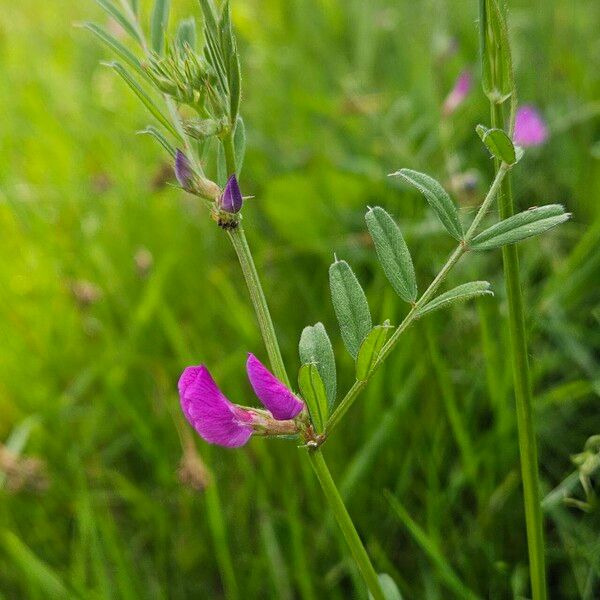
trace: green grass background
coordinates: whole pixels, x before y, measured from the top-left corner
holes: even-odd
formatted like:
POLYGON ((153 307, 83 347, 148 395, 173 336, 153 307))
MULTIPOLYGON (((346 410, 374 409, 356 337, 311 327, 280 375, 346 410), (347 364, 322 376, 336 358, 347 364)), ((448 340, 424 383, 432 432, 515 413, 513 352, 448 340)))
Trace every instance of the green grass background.
MULTIPOLYGON (((193 198, 165 184, 172 179, 164 153, 151 139, 134 133, 153 121, 121 81, 99 62, 112 56, 74 22, 107 19, 93 1, 0 0, 0 441, 46 463, 47 490, 14 492, 0 479, 0 599, 367 598, 310 471, 293 443, 256 440, 237 452, 211 447, 197 439, 197 452, 213 477, 204 492, 181 485, 177 475, 182 448, 176 381, 185 365, 205 362, 233 402, 254 403, 243 367, 247 350, 266 358, 241 274, 227 239, 193 198), (80 307, 71 289, 76 281, 91 281, 102 293, 93 305, 80 307), (136 272, 134 257, 141 247, 152 253, 154 264, 146 277, 136 272)), ((289 371, 296 371, 298 338, 303 326, 322 319, 333 337, 342 392, 351 384, 352 365, 342 346, 328 294, 327 269, 334 252, 351 262, 365 287, 375 319, 398 323, 406 308, 388 287, 365 232, 363 217, 366 205, 384 205, 400 222, 412 252, 421 289, 433 278, 452 246, 420 196, 385 177, 390 171, 409 166, 448 182, 449 172, 473 171, 480 181, 474 194, 460 194, 461 212, 467 219, 490 181, 492 166, 473 129, 478 122, 488 123, 488 108, 477 81, 467 102, 442 126, 440 105, 462 67, 477 68, 476 1, 234 0, 233 14, 242 53, 247 152, 242 178, 243 192, 257 196, 245 208, 245 225, 262 275, 289 371)), ((500 253, 495 252, 464 259, 448 284, 489 278, 497 295, 429 317, 412 329, 328 443, 325 454, 378 571, 390 572, 408 599, 509 598, 527 595, 526 550, 500 253)), ((569 456, 581 451, 587 437, 600 432, 600 250, 600 37, 600 12, 594 0, 511 1, 511 27, 520 100, 538 105, 548 121, 552 136, 546 146, 530 150, 513 175, 519 208, 561 201, 574 216, 570 223, 521 246, 543 491, 547 493, 576 470, 569 456)), ((547 553, 551 598, 600 598, 600 516, 595 505, 589 513, 557 504, 546 511, 547 553)), ((193 1, 173 0, 173 19, 200 12, 193 1)), ((572 496, 583 499, 582 489, 572 475, 572 496)))

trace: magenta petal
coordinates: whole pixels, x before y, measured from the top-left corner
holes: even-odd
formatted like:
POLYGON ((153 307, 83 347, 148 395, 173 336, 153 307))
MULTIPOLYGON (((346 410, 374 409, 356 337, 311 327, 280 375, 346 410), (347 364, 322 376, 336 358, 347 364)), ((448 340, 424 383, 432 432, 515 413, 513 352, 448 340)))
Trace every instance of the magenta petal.
POLYGON ((548 132, 546 124, 537 109, 532 106, 522 106, 517 111, 515 119, 515 125, 513 139, 516 144, 523 146, 534 146, 543 144, 548 139, 548 132))
POLYGON ((278 379, 252 354, 249 354, 246 367, 248 376, 255 393, 262 403, 272 414, 275 419, 280 420, 292 419, 298 415, 304 407, 304 403, 299 399, 278 379))
POLYGON ((454 87, 448 95, 444 102, 443 109, 443 113, 447 116, 453 113, 464 101, 468 95, 472 86, 472 76, 469 70, 463 70, 461 73, 455 83, 454 87))
POLYGON ((210 443, 228 447, 238 447, 244 445, 253 433, 253 417, 251 413, 233 404, 222 394, 205 365, 187 367, 183 372, 178 384, 181 406, 185 417, 203 439, 210 443))

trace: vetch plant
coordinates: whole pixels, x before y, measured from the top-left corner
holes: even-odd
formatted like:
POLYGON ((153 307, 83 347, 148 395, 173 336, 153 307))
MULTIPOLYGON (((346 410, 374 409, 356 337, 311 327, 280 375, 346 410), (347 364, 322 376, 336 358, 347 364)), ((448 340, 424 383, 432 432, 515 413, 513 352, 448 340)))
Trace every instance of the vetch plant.
MULTIPOLYGON (((364 223, 373 241, 378 260, 392 288, 410 308, 402 321, 394 326, 388 321, 374 325, 368 300, 348 261, 336 256, 329 270, 331 297, 343 343, 355 362, 355 382, 339 400, 336 361, 330 338, 322 322, 305 327, 299 341, 300 366, 296 387, 291 381, 283 361, 276 332, 258 272, 242 226, 244 199, 238 182, 245 152, 245 127, 240 113, 241 91, 240 63, 227 0, 218 12, 211 0, 200 0, 204 21, 204 46, 198 47, 193 19, 182 20, 173 36, 168 35, 169 2, 156 0, 152 12, 150 42, 140 25, 139 4, 121 0, 119 7, 108 0, 96 0, 124 29, 140 49, 141 59, 99 25, 84 24, 124 61, 109 63, 157 120, 145 129, 173 158, 175 177, 183 190, 200 198, 233 245, 243 273, 268 356, 270 371, 251 353, 245 366, 252 388, 265 408, 259 409, 233 403, 221 391, 205 365, 186 367, 179 380, 180 405, 187 420, 206 442, 227 447, 242 447, 252 436, 291 438, 311 463, 324 494, 373 599, 399 598, 398 590, 389 576, 377 574, 327 467, 322 448, 360 394, 396 346, 403 333, 420 318, 455 303, 493 294, 487 281, 471 281, 439 294, 440 288, 453 267, 465 254, 504 247, 541 233, 569 218, 560 204, 534 208, 515 215, 505 214, 497 224, 481 229, 482 223, 512 169, 523 154, 497 120, 492 128, 478 127, 478 133, 498 165, 494 179, 470 226, 464 227, 454 200, 433 177, 404 167, 391 175, 422 193, 456 246, 431 283, 420 294, 410 251, 397 221, 381 206, 367 207, 364 223)), ((471 81, 459 81, 456 100, 461 102, 471 81)), ((494 94, 495 101, 511 97, 502 84, 494 94)))

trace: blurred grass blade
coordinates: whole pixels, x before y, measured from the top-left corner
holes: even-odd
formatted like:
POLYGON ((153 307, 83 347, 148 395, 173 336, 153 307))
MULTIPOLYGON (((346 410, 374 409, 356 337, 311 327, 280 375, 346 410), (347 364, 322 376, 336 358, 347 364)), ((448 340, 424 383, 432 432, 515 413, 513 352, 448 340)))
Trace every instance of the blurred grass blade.
POLYGON ((113 17, 122 28, 135 40, 142 46, 143 42, 138 32, 131 22, 113 3, 108 0, 95 0, 109 15, 113 17))
POLYGON ((497 248, 507 244, 511 244, 542 233, 570 219, 570 213, 566 213, 562 205, 555 204, 541 207, 531 208, 501 221, 477 235, 470 243, 470 247, 475 250, 485 250, 497 248))
POLYGON ((311 418, 313 424, 317 433, 321 433, 323 431, 329 415, 328 402, 326 390, 316 365, 312 363, 301 365, 298 377, 298 383, 301 394, 308 408, 311 418))
POLYGON ((463 237, 463 231, 456 206, 449 195, 439 183, 433 178, 425 174, 409 169, 402 169, 390 175, 400 177, 415 187, 424 194, 427 200, 436 213, 442 223, 449 233, 456 239, 460 241, 463 237))
POLYGON ((378 325, 374 327, 361 344, 356 361, 356 380, 363 381, 367 379, 375 364, 392 328, 387 321, 382 325, 378 325))
MULTIPOLYGON (((386 600, 402 600, 402 597, 398 588, 392 577, 385 573, 379 573, 378 577, 385 599, 386 600)), ((369 592, 369 599, 373 600, 373 596, 369 592)))
POLYGON ((141 75, 148 80, 148 77, 137 57, 119 41, 102 28, 94 23, 89 22, 85 22, 81 24, 81 26, 94 34, 107 46, 113 51, 130 66, 136 70, 141 75))
POLYGON ((170 154, 173 159, 176 155, 176 149, 173 147, 159 130, 153 126, 147 126, 145 129, 138 132, 140 134, 146 134, 151 136, 158 141, 165 150, 170 154))
POLYGON ((316 365, 326 390, 329 408, 331 409, 335 403, 336 395, 337 382, 335 358, 332 346, 328 335, 323 324, 319 322, 312 326, 305 327, 302 332, 299 344, 299 353, 302 364, 312 363, 316 365))
POLYGON ((384 493, 393 511, 400 521, 406 528, 415 541, 435 565, 440 575, 447 587, 455 593, 458 598, 469 600, 474 600, 479 597, 462 583, 435 543, 427 534, 412 518, 406 510, 392 493, 386 490, 384 493))
POLYGON ((512 141, 503 130, 495 128, 490 129, 480 124, 476 126, 476 131, 482 141, 494 157, 511 166, 517 162, 517 156, 515 148, 512 141))
POLYGON ((170 0, 155 0, 151 21, 151 46, 154 51, 159 54, 163 54, 167 26, 168 22, 170 6, 170 0))
POLYGON ((132 76, 120 63, 116 62, 108 63, 108 65, 118 73, 151 113, 178 141, 182 141, 180 136, 168 120, 162 113, 153 101, 132 76))
POLYGON ((184 49, 187 45, 194 51, 196 47, 196 26, 195 19, 192 17, 181 20, 178 27, 176 36, 177 44, 180 49, 184 49))
POLYGON ((411 256, 400 229, 391 216, 382 207, 373 207, 367 212, 365 218, 368 229, 375 245, 377 255, 387 277, 395 291, 404 300, 409 303, 414 302, 417 296, 417 286, 414 268, 411 256))
POLYGON ((458 302, 463 302, 484 295, 494 295, 491 289, 490 283, 486 281, 476 281, 460 285, 438 296, 417 310, 417 316, 421 317, 434 311, 446 308, 452 304, 458 302))
POLYGON ((29 581, 29 583, 37 585, 44 598, 59 599, 74 599, 76 596, 69 592, 66 586, 56 572, 36 556, 27 545, 11 531, 5 530, 0 537, 4 550, 6 554, 29 581))
POLYGON ((356 359, 361 343, 372 328, 372 320, 365 293, 349 265, 346 261, 340 261, 336 260, 330 267, 329 272, 331 295, 334 308, 340 328, 342 338, 347 349, 352 356, 356 359))

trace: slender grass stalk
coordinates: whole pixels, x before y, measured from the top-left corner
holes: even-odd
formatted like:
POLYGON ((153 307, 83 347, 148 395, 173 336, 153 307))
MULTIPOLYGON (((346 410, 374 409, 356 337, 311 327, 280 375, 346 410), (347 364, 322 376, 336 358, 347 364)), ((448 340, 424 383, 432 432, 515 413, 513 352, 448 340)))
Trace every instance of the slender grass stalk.
MULTIPOLYGON (((507 295, 511 358, 514 384, 518 435, 523 488, 532 600, 546 600, 547 596, 545 568, 543 521, 538 475, 538 457, 532 410, 532 397, 524 314, 517 245, 502 246, 504 278, 507 295)), ((489 67, 491 89, 502 89, 500 66, 508 58, 510 64, 510 43, 507 33, 504 37, 497 27, 492 27, 494 39, 487 43, 485 32, 496 17, 487 13, 487 4, 485 0, 479 1, 481 35, 480 39, 482 64, 489 67)), ((510 110, 508 121, 509 136, 513 134, 516 103, 516 91, 512 80, 512 92, 509 97, 497 96, 489 93, 492 127, 504 129, 505 123, 504 104, 510 100, 510 110)), ((514 204, 510 175, 504 179, 500 187, 498 206, 500 218, 505 219, 514 215, 514 204)), ((501 166, 495 159, 495 171, 499 173, 501 166)))
MULTIPOLYGON (((309 459, 328 503, 336 519, 352 555, 356 562, 364 581, 375 600, 386 600, 376 572, 330 473, 321 449, 317 448, 308 451, 309 459)), ((273 371, 278 378, 289 386, 290 382, 282 357, 276 333, 262 286, 243 228, 241 224, 233 230, 229 231, 229 235, 239 260, 256 314, 261 332, 273 371)), ((231 136, 227 136, 223 142, 228 174, 235 173, 235 158, 231 136)))
POLYGON ((368 378, 364 380, 356 381, 339 404, 329 419, 325 432, 328 436, 345 414, 371 379, 376 371, 387 358, 398 342, 401 336, 414 322, 418 317, 418 310, 429 301, 452 269, 468 249, 468 243, 474 236, 478 226, 490 207, 499 191, 502 182, 508 170, 508 165, 502 164, 498 170, 495 178, 462 242, 457 246, 429 286, 416 302, 384 346, 368 378))
MULTIPOLYGON (((537 445, 532 410, 532 397, 522 293, 520 279, 519 262, 517 246, 513 244, 502 247, 502 253, 505 285, 507 294, 511 357, 513 374, 522 480, 523 484, 524 501, 532 594, 534 600, 543 600, 547 598, 544 550, 543 519, 539 486, 537 445)), ((502 220, 514 215, 514 206, 510 176, 504 180, 499 197, 498 209, 502 220)), ((492 126, 502 128, 504 123, 503 107, 500 103, 491 106, 492 114, 492 126)))

